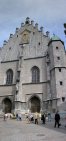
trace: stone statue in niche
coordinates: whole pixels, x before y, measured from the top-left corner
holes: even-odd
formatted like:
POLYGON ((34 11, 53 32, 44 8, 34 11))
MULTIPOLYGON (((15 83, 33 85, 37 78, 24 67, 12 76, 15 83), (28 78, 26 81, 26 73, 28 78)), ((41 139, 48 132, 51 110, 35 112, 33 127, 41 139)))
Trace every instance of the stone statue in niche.
POLYGON ((24 44, 28 44, 29 42, 29 37, 30 31, 26 30, 22 32, 22 43, 24 44))

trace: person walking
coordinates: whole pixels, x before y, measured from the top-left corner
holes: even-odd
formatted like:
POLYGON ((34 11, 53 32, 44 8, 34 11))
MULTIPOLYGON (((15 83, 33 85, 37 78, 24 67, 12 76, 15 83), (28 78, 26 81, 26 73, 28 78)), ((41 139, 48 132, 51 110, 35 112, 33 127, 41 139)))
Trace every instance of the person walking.
POLYGON ((51 113, 49 111, 48 116, 48 122, 52 121, 51 120, 51 113))
POLYGON ((6 117, 4 113, 3 119, 4 117, 4 121, 6 121, 6 117))
POLYGON ((18 114, 17 112, 16 114, 16 119, 18 120, 19 119, 18 114))
POLYGON ((60 113, 59 115, 58 110, 55 115, 55 123, 54 127, 56 127, 56 125, 57 125, 59 129, 60 123, 60 113))
POLYGON ((46 113, 42 114, 41 119, 43 124, 45 124, 45 114, 46 113))
POLYGON ((38 113, 36 112, 34 117, 35 121, 35 124, 38 124, 38 113))

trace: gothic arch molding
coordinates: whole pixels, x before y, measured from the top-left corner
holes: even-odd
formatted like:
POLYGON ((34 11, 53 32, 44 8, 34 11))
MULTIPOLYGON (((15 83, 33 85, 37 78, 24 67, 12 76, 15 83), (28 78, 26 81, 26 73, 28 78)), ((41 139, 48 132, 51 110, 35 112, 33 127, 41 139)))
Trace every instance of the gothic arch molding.
POLYGON ((11 102, 10 98, 6 97, 2 100, 2 104, 3 112, 6 113, 11 113, 12 107, 12 100, 11 102))
POLYGON ((38 112, 40 112, 41 106, 41 102, 40 98, 36 95, 34 95, 30 97, 28 102, 28 106, 29 110, 33 113, 38 112))

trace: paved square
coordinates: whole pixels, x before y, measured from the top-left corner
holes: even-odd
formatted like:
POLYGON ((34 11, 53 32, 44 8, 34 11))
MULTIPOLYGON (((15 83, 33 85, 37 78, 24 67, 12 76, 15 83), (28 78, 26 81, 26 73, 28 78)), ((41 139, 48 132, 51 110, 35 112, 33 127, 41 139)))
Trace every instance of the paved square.
POLYGON ((58 131, 62 130, 57 128, 57 132, 55 128, 54 130, 54 126, 53 129, 47 128, 51 126, 49 125, 45 125, 45 126, 41 124, 37 125, 36 125, 33 123, 28 123, 25 121, 21 121, 11 120, 7 119, 7 121, 3 121, 3 119, 0 119, 0 141, 66 141, 66 133, 65 135, 66 130, 66 128, 64 133, 60 132, 58 132, 58 131))

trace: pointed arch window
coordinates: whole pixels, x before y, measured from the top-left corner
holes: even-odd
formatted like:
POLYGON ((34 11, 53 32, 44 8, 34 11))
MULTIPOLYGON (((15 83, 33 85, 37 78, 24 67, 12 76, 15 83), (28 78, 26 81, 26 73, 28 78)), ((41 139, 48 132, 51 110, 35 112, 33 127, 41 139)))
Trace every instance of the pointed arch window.
POLYGON ((36 83, 40 82, 40 71, 38 67, 36 66, 35 65, 32 69, 32 83, 36 83))
POLYGON ((6 76, 6 84, 11 85, 13 81, 13 72, 10 68, 8 71, 7 69, 6 76))

